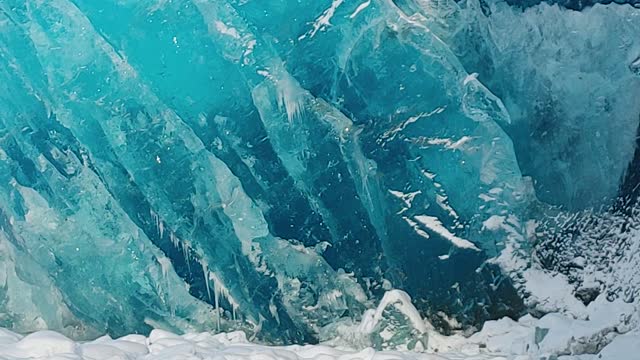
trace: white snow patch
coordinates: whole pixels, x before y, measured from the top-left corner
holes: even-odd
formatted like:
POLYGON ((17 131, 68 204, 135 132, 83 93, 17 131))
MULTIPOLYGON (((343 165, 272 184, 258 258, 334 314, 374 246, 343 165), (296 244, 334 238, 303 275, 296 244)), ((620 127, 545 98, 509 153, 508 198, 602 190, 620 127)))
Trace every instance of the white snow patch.
POLYGON ((254 49, 257 44, 257 41, 254 39, 252 39, 248 41, 246 45, 246 49, 244 53, 243 54, 244 60, 244 64, 247 65, 250 63, 248 57, 249 56, 253 53, 254 49))
POLYGON ((241 37, 239 33, 235 28, 227 26, 224 22, 219 21, 215 21, 214 24, 217 31, 224 35, 227 35, 232 37, 236 39, 240 39, 240 37, 241 37))
POLYGON ((505 216, 493 215, 491 217, 483 222, 483 229, 489 230, 490 231, 494 231, 498 230, 502 228, 506 219, 505 216))
POLYGON ((469 241, 456 236, 447 229, 440 221, 437 217, 428 216, 424 215, 420 215, 414 217, 417 221, 429 229, 435 232, 452 243, 452 244, 459 248, 472 249, 478 251, 479 250, 473 243, 469 241))
POLYGON ((448 203, 448 197, 446 196, 440 195, 436 195, 436 203, 444 210, 448 212, 450 216, 454 218, 458 218, 458 214, 457 213, 448 203))
MULTIPOLYGON (((4 329, 0 329, 0 358, 14 360, 30 359, 109 360, 171 360, 194 359, 274 360, 278 359, 299 360, 525 360, 557 358, 563 360, 607 360, 636 359, 640 351, 638 324, 638 312, 634 305, 621 301, 609 302, 601 295, 587 308, 588 318, 581 320, 557 313, 548 314, 539 319, 526 315, 517 321, 507 318, 486 322, 481 331, 467 337, 460 334, 445 336, 438 334, 430 323, 423 319, 405 292, 398 290, 389 290, 383 297, 376 309, 367 310, 362 317, 362 321, 347 327, 346 331, 354 335, 373 333, 384 316, 386 310, 392 307, 403 314, 414 329, 428 338, 426 349, 417 346, 418 352, 404 351, 376 351, 366 345, 354 345, 345 339, 318 345, 268 346, 249 343, 244 332, 212 334, 207 332, 179 335, 155 328, 147 337, 140 335, 129 335, 116 339, 106 336, 87 342, 76 342, 60 334, 50 331, 39 331, 24 337, 4 329)), ((392 329, 386 327, 377 335, 386 341, 396 335, 392 329)), ((438 314, 456 329, 459 324, 444 313, 438 314)))
POLYGON ((438 146, 442 146, 447 149, 452 150, 460 150, 465 144, 473 139, 472 137, 468 136, 462 136, 461 138, 455 141, 451 139, 447 138, 432 138, 426 139, 426 143, 430 145, 438 146))
POLYGON ((422 170, 422 174, 426 177, 431 180, 435 179, 436 176, 437 175, 426 170, 422 170))
POLYGON ((528 301, 536 304, 536 308, 546 312, 563 312, 571 315, 577 318, 583 318, 587 317, 586 308, 580 301, 575 298, 571 292, 572 287, 565 276, 561 274, 551 274, 541 269, 533 267, 524 271, 523 277, 525 281, 525 287, 531 294, 528 301))
MULTIPOLYGON (((371 2, 371 0, 367 0, 367 1, 359 5, 356 9, 349 17, 349 18, 353 19, 361 12, 369 6, 370 6, 371 2)), ((640 63, 640 60, 639 61, 640 63)))
MULTIPOLYGON (((612 342, 601 351, 596 360, 616 360, 629 359, 629 360, 640 357, 640 330, 636 330, 636 331, 616 337, 612 342)), ((640 67, 640 59, 638 64, 640 67)))
POLYGON ((422 333, 426 333, 428 329, 426 324, 420 315, 418 311, 413 305, 409 296, 406 292, 399 290, 390 290, 385 293, 375 312, 366 314, 363 317, 362 323, 360 325, 360 331, 367 333, 371 333, 374 329, 378 322, 382 319, 384 311, 388 306, 393 306, 407 317, 415 329, 416 329, 422 333))
MULTIPOLYGON (((331 6, 323 12, 323 14, 318 18, 316 20, 313 25, 313 29, 308 33, 309 37, 310 38, 316 35, 316 33, 326 27, 331 25, 330 21, 334 15, 339 6, 345 1, 343 0, 333 0, 331 6)), ((300 36, 299 41, 307 37, 307 34, 300 36)))
POLYGON ((50 331, 39 331, 22 338, 15 343, 7 346, 0 346, 0 355, 26 359, 29 358, 43 358, 52 357, 58 354, 71 354, 76 353, 78 347, 73 341, 58 333, 50 331))
POLYGON ((412 207, 412 203, 416 196, 422 193, 420 190, 408 193, 404 193, 400 191, 390 190, 388 190, 388 192, 405 203, 406 207, 399 211, 397 214, 401 214, 407 210, 412 207))
POLYGON ((418 223, 405 216, 403 218, 414 230, 417 234, 426 239, 429 239, 430 237, 428 233, 427 233, 419 227, 418 223))

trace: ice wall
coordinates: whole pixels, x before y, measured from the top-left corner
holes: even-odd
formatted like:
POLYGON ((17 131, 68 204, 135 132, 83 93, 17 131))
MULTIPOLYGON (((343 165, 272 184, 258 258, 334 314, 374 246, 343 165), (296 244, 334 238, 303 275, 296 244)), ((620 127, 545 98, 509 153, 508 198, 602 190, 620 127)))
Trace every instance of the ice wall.
POLYGON ((510 115, 511 123, 500 123, 513 141, 517 158, 523 174, 532 177, 537 196, 542 201, 574 210, 607 205, 617 196, 621 181, 633 156, 640 113, 640 79, 636 64, 640 56, 640 44, 637 39, 640 28, 640 14, 633 6, 597 5, 578 11, 564 10, 556 5, 543 4, 524 10, 503 3, 428 1, 414 1, 403 7, 409 13, 427 23, 432 30, 450 46, 469 72, 477 73, 480 80, 502 99, 510 115))
POLYGON ((7 0, 0 4, 0 235, 2 326, 22 331, 50 328, 78 337, 105 332, 116 335, 159 327, 173 331, 242 329, 270 342, 315 342, 321 331, 341 317, 356 319, 388 290, 395 287, 409 292, 420 312, 445 332, 454 320, 466 328, 496 317, 520 315, 525 309, 522 271, 531 266, 532 223, 549 212, 546 202, 576 209, 613 198, 636 145, 626 129, 637 127, 640 86, 635 69, 639 12, 631 7, 598 6, 578 14, 543 4, 523 12, 501 4, 376 0, 360 1, 178 1, 7 0), (615 39, 572 36, 584 33, 595 20, 614 27, 615 39), (607 51, 596 63, 573 58, 587 49, 607 51), (554 33, 540 30, 549 20, 558 26, 554 33))

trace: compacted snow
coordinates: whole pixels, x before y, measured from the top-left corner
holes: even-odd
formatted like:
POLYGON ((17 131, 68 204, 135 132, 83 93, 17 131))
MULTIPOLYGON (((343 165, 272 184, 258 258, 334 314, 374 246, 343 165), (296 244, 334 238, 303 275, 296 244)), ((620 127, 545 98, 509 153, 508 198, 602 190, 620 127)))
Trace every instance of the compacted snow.
MULTIPOLYGON (((7 359, 45 358, 58 359, 111 359, 211 359, 258 360, 281 359, 291 360, 300 359, 316 359, 320 360, 337 359, 345 360, 350 359, 443 359, 439 355, 404 352, 377 352, 370 348, 359 351, 347 351, 325 346, 298 346, 276 347, 258 345, 249 343, 242 332, 225 333, 216 335, 204 333, 180 336, 160 330, 154 330, 149 337, 131 335, 118 339, 103 337, 89 343, 76 343, 57 333, 48 331, 37 332, 23 338, 5 330, 0 337, 0 354, 7 359)), ((467 357, 456 356, 450 359, 468 358, 473 359, 489 359, 493 358, 480 355, 467 357)))
MULTIPOLYGON (((522 339, 523 332, 517 330, 510 333, 506 326, 503 334, 496 335, 494 344, 507 349, 507 353, 493 353, 489 351, 478 351, 468 344, 462 346, 456 351, 418 353, 420 352, 379 351, 369 348, 358 351, 318 345, 276 347, 253 344, 247 341, 245 334, 241 332, 225 333, 214 335, 208 333, 190 334, 180 336, 161 330, 155 330, 147 337, 140 335, 131 335, 116 339, 105 336, 90 342, 81 343, 75 342, 56 332, 42 331, 23 337, 7 330, 0 330, 0 358, 9 360, 16 359, 67 359, 114 360, 153 359, 173 360, 192 359, 264 360, 279 359, 289 360, 306 359, 328 360, 333 359, 346 360, 355 359, 370 360, 421 359, 425 360, 448 359, 454 360, 545 359, 534 354, 524 354, 520 355, 509 353, 509 346, 519 346, 523 344, 522 339)), ((572 359, 581 360, 594 359, 627 360, 640 359, 640 333, 619 336, 598 355, 562 356, 556 359, 572 359)), ((454 347, 461 344, 451 343, 454 347)))
MULTIPOLYGON (((461 335, 443 336, 434 331, 430 323, 421 319, 405 292, 393 290, 388 292, 376 310, 365 313, 362 322, 335 332, 335 338, 320 345, 268 346, 249 342, 245 333, 240 331, 216 334, 208 333, 189 333, 181 336, 164 330, 154 329, 148 337, 141 335, 129 335, 116 339, 106 336, 87 342, 76 342, 59 333, 48 331, 40 331, 25 336, 0 328, 0 359, 65 359, 112 360, 155 359, 171 360, 196 359, 235 360, 307 359, 328 360, 332 359, 393 360, 411 359, 436 360, 505 360, 509 359, 520 360, 629 360, 640 359, 640 332, 638 328, 638 312, 634 305, 619 301, 609 302, 602 295, 584 309, 582 319, 558 313, 550 313, 538 319, 528 315, 517 321, 506 318, 485 323, 482 330, 470 336, 461 335), (369 335, 382 323, 390 308, 404 316, 407 325, 426 335, 426 348, 413 347, 421 351, 376 350, 355 340, 369 335)), ((393 337, 380 333, 381 338, 393 337)), ((396 344, 395 349, 404 349, 396 344)))

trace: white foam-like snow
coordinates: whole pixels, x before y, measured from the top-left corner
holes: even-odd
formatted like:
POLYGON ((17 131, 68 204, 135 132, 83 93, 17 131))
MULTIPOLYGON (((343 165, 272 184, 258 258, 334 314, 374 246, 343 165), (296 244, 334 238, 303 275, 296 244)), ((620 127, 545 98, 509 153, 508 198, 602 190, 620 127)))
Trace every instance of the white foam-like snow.
POLYGON ((433 231, 452 243, 454 245, 457 247, 467 249, 479 250, 473 243, 465 239, 463 239, 450 232, 440 221, 437 217, 423 215, 419 215, 414 217, 417 221, 429 229, 433 231))
POLYGON ((491 231, 497 231, 495 230, 501 229, 504 224, 505 218, 505 216, 495 215, 494 215, 489 218, 483 222, 483 229, 485 229, 491 231))
POLYGON ((219 21, 215 21, 214 23, 216 30, 218 30, 221 34, 230 36, 236 39, 240 39, 240 35, 238 31, 234 28, 227 25, 223 22, 219 21))
POLYGON ((436 203, 444 210, 448 212, 450 216, 454 218, 458 218, 458 215, 454 209, 448 204, 448 196, 440 195, 436 195, 436 203))
POLYGON ((422 333, 426 333, 428 329, 426 324, 420 315, 417 309, 412 304, 411 299, 407 293, 399 290, 392 290, 386 292, 375 312, 371 313, 372 316, 368 317, 364 316, 360 328, 360 330, 366 333, 372 332, 378 322, 382 319, 384 311, 388 306, 393 306, 407 317, 415 329, 416 329, 422 333))
POLYGON ((426 144, 437 146, 435 145, 442 146, 449 150, 459 150, 467 143, 474 139, 468 136, 464 136, 459 139, 454 141, 453 139, 445 138, 434 138, 426 139, 426 144))
POLYGON ((395 197, 403 201, 406 206, 396 214, 401 214, 408 210, 408 209, 412 207, 413 200, 414 200, 416 196, 422 193, 420 190, 408 193, 404 193, 400 191, 390 190, 388 190, 389 193, 395 197))
POLYGON ((570 286, 566 277, 561 274, 552 274, 536 267, 533 267, 523 272, 526 289, 532 295, 527 299, 531 304, 535 304, 538 309, 547 312, 561 311, 572 315, 576 317, 583 318, 587 317, 585 306, 573 296, 570 286))
POLYGON ((403 218, 414 230, 417 234, 426 239, 430 239, 430 237, 428 233, 421 229, 418 223, 405 216, 403 218))
MULTIPOLYGON (((344 341, 330 342, 321 345, 267 346, 249 343, 244 332, 221 333, 216 335, 209 333, 191 333, 179 335, 160 329, 153 330, 148 336, 130 335, 116 339, 106 336, 87 342, 76 342, 60 334, 50 331, 40 331, 24 336, 0 328, 0 359, 15 360, 29 359, 106 360, 171 360, 194 359, 274 360, 278 359, 297 360, 405 360, 525 360, 557 358, 564 360, 602 359, 607 360, 636 359, 640 351, 637 308, 622 301, 608 302, 603 295, 587 307, 588 318, 581 320, 558 313, 548 314, 539 319, 526 315, 517 321, 506 318, 485 323, 482 330, 468 337, 457 334, 450 336, 439 335, 427 320, 422 318, 405 292, 398 290, 391 290, 386 293, 377 308, 366 311, 361 322, 347 329, 353 335, 374 333, 387 308, 393 307, 406 316, 413 329, 429 336, 428 347, 415 352, 405 351, 376 351, 366 345, 354 345, 344 341)), ((395 335, 392 330, 385 327, 379 335, 382 339, 389 339, 395 335)))
MULTIPOLYGON (((343 0, 333 0, 331 6, 323 12, 323 14, 314 22, 313 27, 309 34, 310 38, 314 36, 317 32, 326 27, 331 25, 330 21, 334 15, 339 6, 345 1, 343 0)), ((304 35, 300 38, 304 38, 304 35)))
MULTIPOLYGON (((344 360, 372 360, 409 359, 442 360, 449 358, 428 354, 389 352, 377 352, 370 348, 358 350, 346 350, 320 345, 273 347, 248 343, 244 333, 236 332, 213 335, 209 333, 194 333, 181 336, 163 330, 154 330, 148 337, 130 336, 117 339, 103 337, 91 342, 77 343, 59 334, 48 331, 37 332, 21 339, 18 335, 7 331, 0 332, 0 358, 15 360, 21 359, 110 360, 177 360, 192 359, 274 360, 278 359, 297 360, 301 359, 325 360, 337 359, 344 360)), ((459 356, 451 359, 461 359, 459 356)))
MULTIPOLYGON (((361 12, 365 9, 371 4, 371 0, 367 0, 359 5, 356 9, 356 10, 348 17, 352 19, 354 18, 361 12)), ((640 60, 639 61, 640 63, 640 60)))

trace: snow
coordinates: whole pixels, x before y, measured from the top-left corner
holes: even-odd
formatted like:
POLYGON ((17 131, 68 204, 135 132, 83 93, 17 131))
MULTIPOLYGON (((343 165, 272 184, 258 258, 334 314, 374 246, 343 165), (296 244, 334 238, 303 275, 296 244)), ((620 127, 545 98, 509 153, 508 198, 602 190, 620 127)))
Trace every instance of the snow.
MULTIPOLYGON (((517 321, 506 318, 487 322, 480 332, 466 338, 460 334, 445 336, 437 334, 428 322, 421 318, 407 294, 397 289, 386 293, 377 309, 367 311, 359 325, 353 328, 352 332, 371 333, 383 316, 383 311, 391 305, 405 315, 413 327, 429 335, 428 349, 419 351, 377 351, 369 347, 356 348, 343 344, 272 346, 250 343, 242 331, 216 334, 206 333, 190 333, 179 335, 163 330, 155 329, 147 337, 140 335, 130 335, 115 339, 105 336, 86 342, 76 342, 60 334, 50 331, 39 331, 23 337, 8 330, 0 329, 0 359, 14 360, 23 359, 69 359, 108 360, 159 359, 169 360, 188 359, 225 359, 248 360, 286 359, 343 360, 401 360, 405 359, 436 360, 481 360, 516 359, 521 360, 548 359, 581 360, 585 359, 626 360, 640 359, 640 333, 637 328, 638 314, 634 306, 621 301, 609 303, 602 296, 589 306, 590 320, 579 320, 557 313, 548 314, 540 319, 528 315, 517 321)), ((381 337, 390 338, 393 333, 380 333, 381 337)))
POLYGON ((335 340, 316 345, 269 346, 250 342, 242 331, 214 334, 205 332, 180 335, 161 329, 152 330, 148 336, 134 334, 115 339, 105 336, 86 342, 76 342, 54 331, 40 331, 25 336, 0 328, 0 359, 12 360, 27 359, 147 360, 158 359, 168 360, 199 359, 269 360, 273 359, 354 360, 492 360, 505 359, 522 360, 547 359, 582 360, 590 359, 627 360, 640 359, 640 318, 636 306, 619 300, 610 302, 602 295, 586 307, 587 319, 579 319, 559 313, 550 313, 538 319, 528 314, 517 321, 507 318, 486 322, 480 331, 467 337, 462 334, 446 336, 437 333, 429 322, 423 319, 413 305, 408 294, 399 290, 387 291, 377 308, 365 311, 361 322, 353 324, 335 340), (408 326, 425 335, 425 348, 416 347, 416 351, 377 350, 349 340, 378 331, 381 338, 388 340, 396 335, 391 328, 378 326, 391 308, 404 315, 408 326))
POLYGON ((415 219, 420 223, 429 229, 433 231, 452 243, 455 246, 459 248, 468 249, 479 250, 473 243, 467 240, 460 238, 456 236, 452 233, 435 217, 423 215, 415 216, 415 219))
POLYGON ((609 346, 608 346, 599 354, 598 359, 606 360, 633 359, 640 359, 640 332, 636 331, 636 332, 626 334, 615 338, 609 346))
POLYGON ((405 216, 403 218, 414 230, 418 235, 426 239, 430 239, 430 238, 429 234, 420 228, 417 222, 413 221, 409 218, 405 216))
MULTIPOLYGON (((326 27, 331 25, 330 21, 333 16, 338 8, 343 2, 345 0, 333 0, 331 6, 317 19, 313 25, 313 29, 309 35, 310 38, 316 35, 317 32, 326 27)), ((302 39, 306 36, 303 36, 299 39, 302 39)))
POLYGON ((260 360, 283 359, 291 360, 304 359, 324 360, 335 359, 345 360, 358 359, 383 360, 392 359, 415 359, 434 360, 447 358, 431 354, 403 353, 386 351, 378 352, 370 348, 359 350, 342 350, 325 346, 288 346, 280 347, 252 344, 247 341, 245 334, 241 332, 223 333, 215 335, 207 333, 194 333, 181 336, 160 330, 153 330, 148 337, 133 336, 116 339, 105 337, 89 342, 77 343, 59 334, 48 331, 37 332, 23 338, 4 329, 0 335, 0 358, 13 360, 22 359, 67 359, 113 360, 154 359, 172 360, 193 359, 217 359, 260 360))
POLYGON ((405 314, 413 326, 422 333, 427 333, 427 327, 425 324, 416 308, 411 304, 411 299, 407 293, 399 290, 392 290, 387 292, 386 292, 378 307, 372 317, 362 321, 361 329, 363 332, 368 333, 372 332, 375 326, 381 319, 384 311, 387 307, 392 305, 404 314, 405 314))
POLYGON ((468 136, 464 136, 459 139, 455 141, 451 139, 447 138, 440 138, 426 139, 426 143, 430 145, 440 145, 449 150, 459 150, 468 142, 472 140, 472 138, 468 136))
MULTIPOLYGON (((349 17, 351 19, 355 18, 359 13, 365 9, 371 4, 371 0, 369 0, 359 5, 356 9, 349 17)), ((639 61, 640 63, 640 60, 639 61)))
POLYGON ((586 308, 587 318, 582 320, 569 315, 558 313, 550 313, 538 319, 528 314, 517 321, 507 318, 486 322, 480 331, 467 338, 461 335, 455 335, 448 337, 437 334, 429 334, 429 350, 440 353, 462 352, 468 355, 487 354, 501 354, 506 359, 553 359, 554 357, 567 360, 594 359, 640 359, 638 323, 638 312, 635 306, 619 300, 614 302, 607 301, 604 296, 600 296, 586 308))
POLYGON ((422 192, 420 190, 408 193, 404 193, 400 191, 391 190, 387 190, 390 194, 403 201, 406 206, 401 210, 397 214, 401 214, 411 208, 412 206, 413 201, 418 194, 419 196, 422 192))
POLYGON ((8 351, 2 353, 3 355, 16 356, 18 357, 25 354, 33 358, 50 356, 58 354, 73 353, 77 351, 77 346, 74 342, 62 335, 51 331, 41 331, 29 335, 21 339, 14 344, 7 347, 8 351))
POLYGON ((559 311, 569 313, 577 317, 584 318, 586 309, 584 305, 572 295, 570 286, 565 276, 561 274, 552 274, 532 266, 523 273, 523 277, 526 282, 526 288, 531 294, 528 301, 535 304, 537 309, 544 312, 550 312, 559 311))
POLYGON ((215 28, 222 34, 230 36, 236 39, 240 39, 240 35, 239 33, 235 28, 227 26, 226 24, 220 21, 216 21, 215 24, 215 28))

